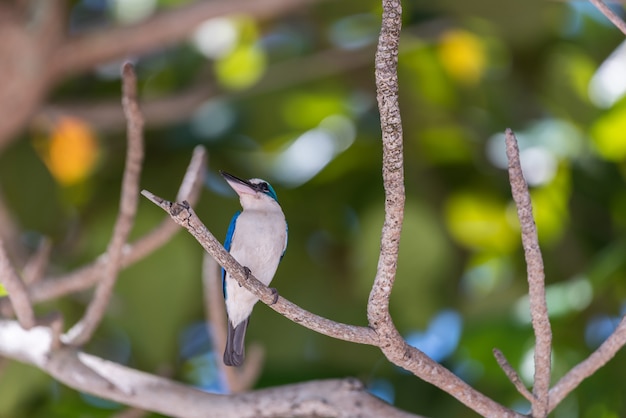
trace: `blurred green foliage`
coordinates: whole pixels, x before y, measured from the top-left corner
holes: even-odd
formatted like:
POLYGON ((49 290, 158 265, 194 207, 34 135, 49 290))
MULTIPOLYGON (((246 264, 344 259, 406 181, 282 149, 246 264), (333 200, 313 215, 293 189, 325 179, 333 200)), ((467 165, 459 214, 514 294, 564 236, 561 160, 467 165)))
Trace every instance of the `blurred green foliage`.
MULTIPOLYGON (((400 93, 404 130, 407 203, 398 274, 390 308, 401 333, 425 332, 439 311, 454 310, 462 319, 458 345, 443 363, 485 394, 506 405, 524 411, 527 406, 492 359, 492 347, 500 348, 530 386, 533 337, 525 309, 526 282, 519 230, 507 180, 501 134, 507 126, 517 131, 543 251, 554 335, 554 382, 590 353, 606 336, 626 307, 625 216, 626 103, 617 81, 602 75, 600 68, 624 38, 586 2, 510 1, 505 3, 492 0, 423 2, 404 1, 404 24, 399 61, 400 93), (613 86, 614 99, 595 86, 604 82, 613 86)), ((258 22, 243 13, 210 26, 209 44, 200 49, 191 42, 152 53, 137 61, 142 98, 153 101, 188 88, 216 85, 220 93, 177 123, 154 129, 148 119, 142 187, 173 200, 194 145, 208 147, 211 163, 197 212, 217 237, 224 237, 231 214, 240 206, 216 172, 223 169, 243 177, 262 177, 273 183, 289 223, 289 247, 273 283, 284 296, 307 309, 336 320, 365 325, 367 296, 375 273, 383 215, 380 136, 373 71, 373 48, 379 23, 380 5, 374 1, 321 2, 271 22, 258 22), (312 67, 307 60, 332 49, 341 50, 335 66, 312 67), (367 47, 372 58, 355 66, 344 66, 367 47), (302 61, 301 72, 281 73, 280 64, 302 61), (262 84, 266 74, 272 74, 273 85, 262 84)), ((0 186, 24 232, 26 245, 34 246, 41 234, 54 239, 53 271, 60 274, 91 260, 105 250, 116 214, 124 159, 124 123, 98 130, 90 128, 91 120, 75 121, 71 147, 82 152, 52 155, 60 121, 24 131, 23 138, 0 156, 0 186), (76 166, 69 177, 59 173, 76 166)), ((166 246, 122 273, 105 321, 87 351, 152 372, 167 365, 178 376, 193 376, 181 355, 184 330, 204 318, 200 271, 202 249, 184 232, 166 246)), ((248 341, 262 344, 267 354, 260 387, 326 377, 356 376, 374 388, 383 387, 399 408, 434 417, 475 417, 452 397, 389 364, 377 349, 333 340, 304 329, 259 304, 253 315, 248 341)), ((0 417, 109 416, 112 410, 57 384, 31 367, 11 363, 0 380, 0 417)), ((583 384, 554 412, 555 417, 614 417, 626 415, 623 393, 626 358, 621 354, 583 384)), ((88 107, 92 101, 119 98, 119 81, 111 78, 111 70, 102 69, 67 81, 53 94, 53 101, 82 100, 88 107)), ((76 27, 88 11, 97 18, 81 26, 83 31, 102 22, 129 22, 142 17, 120 16, 123 7, 89 9, 118 2, 70 1, 71 20, 76 27)), ((138 237, 159 223, 165 214, 142 199, 133 236, 138 237)), ((86 297, 79 295, 42 305, 41 310, 61 309, 70 323, 84 311, 86 297)), ((187 3, 181 0, 155 2, 163 9, 187 3)))

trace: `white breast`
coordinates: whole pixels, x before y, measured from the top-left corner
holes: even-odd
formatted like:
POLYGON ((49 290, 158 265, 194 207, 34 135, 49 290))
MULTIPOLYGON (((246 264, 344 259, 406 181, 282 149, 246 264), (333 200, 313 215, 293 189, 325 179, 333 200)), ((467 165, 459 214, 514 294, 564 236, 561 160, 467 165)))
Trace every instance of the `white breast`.
MULTIPOLYGON (((270 284, 276 271, 286 244, 286 223, 282 211, 269 211, 245 210, 238 216, 231 246, 230 253, 241 265, 249 268, 254 276, 266 285, 270 284)), ((235 326, 249 316, 258 299, 226 274, 226 305, 230 321, 235 326)))

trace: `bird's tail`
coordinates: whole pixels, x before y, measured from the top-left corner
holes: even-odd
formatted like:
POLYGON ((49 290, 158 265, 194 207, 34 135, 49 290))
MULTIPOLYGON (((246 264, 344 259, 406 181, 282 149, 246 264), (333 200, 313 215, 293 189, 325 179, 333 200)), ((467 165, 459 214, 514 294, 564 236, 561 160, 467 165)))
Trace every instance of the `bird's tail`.
POLYGON ((223 359, 226 366, 239 366, 243 363, 245 355, 244 348, 246 330, 249 322, 249 317, 234 327, 233 326, 229 319, 228 322, 227 340, 223 359))

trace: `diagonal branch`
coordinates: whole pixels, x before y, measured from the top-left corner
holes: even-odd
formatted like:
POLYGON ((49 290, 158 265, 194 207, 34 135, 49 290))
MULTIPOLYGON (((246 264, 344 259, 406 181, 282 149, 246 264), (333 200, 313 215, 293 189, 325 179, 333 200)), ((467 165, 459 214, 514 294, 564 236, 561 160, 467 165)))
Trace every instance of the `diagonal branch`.
POLYGON ((534 397, 526 387, 522 381, 518 374, 508 361, 500 349, 494 348, 493 351, 494 356, 498 364, 508 378, 520 394, 530 402, 534 402, 534 397))
POLYGON ((311 313, 279 296, 277 300, 274 292, 251 274, 246 275, 243 267, 226 251, 222 245, 205 226, 185 200, 181 203, 167 201, 143 189, 141 193, 147 198, 167 212, 176 223, 187 229, 202 246, 238 283, 271 308, 289 319, 305 327, 325 335, 339 339, 363 344, 378 345, 378 339, 376 333, 370 328, 350 325, 336 322, 311 313))
POLYGON ((582 381, 592 375, 614 357, 619 350, 626 345, 626 317, 623 317, 619 324, 612 334, 586 359, 570 370, 566 375, 562 377, 550 391, 550 397, 549 412, 553 411, 566 396, 572 391, 579 386, 582 381))
POLYGON ((612 11, 610 7, 605 4, 602 0, 588 0, 603 14, 626 36, 626 22, 619 16, 612 11))
POLYGON ((88 341, 101 321, 108 305, 121 265, 123 248, 132 227, 138 204, 139 184, 143 154, 143 118, 137 102, 137 94, 136 77, 132 65, 128 63, 123 66, 123 107, 128 120, 128 141, 126 163, 123 179, 119 213, 117 218, 112 237, 107 249, 107 260, 101 280, 83 318, 69 330, 65 338, 65 342, 75 345, 82 345, 88 341))
POLYGON ((509 175, 512 195, 516 205, 522 236, 522 241, 527 269, 531 321, 534 330, 536 341, 534 354, 535 370, 533 393, 535 400, 532 404, 532 413, 534 417, 545 417, 548 412, 551 369, 551 351, 552 335, 545 293, 545 279, 543 262, 538 240, 537 231, 532 212, 532 204, 527 184, 524 178, 519 157, 519 151, 515 134, 508 128, 505 134, 507 156, 509 161, 509 175))

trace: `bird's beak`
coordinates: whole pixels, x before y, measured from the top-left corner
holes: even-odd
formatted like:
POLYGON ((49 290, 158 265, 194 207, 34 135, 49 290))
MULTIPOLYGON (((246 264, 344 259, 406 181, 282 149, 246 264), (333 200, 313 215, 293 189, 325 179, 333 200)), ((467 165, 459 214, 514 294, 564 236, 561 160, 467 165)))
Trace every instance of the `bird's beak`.
POLYGON ((256 188, 250 183, 246 180, 244 180, 223 171, 219 172, 238 195, 246 194, 253 195, 256 193, 256 188))

